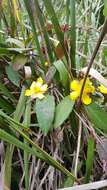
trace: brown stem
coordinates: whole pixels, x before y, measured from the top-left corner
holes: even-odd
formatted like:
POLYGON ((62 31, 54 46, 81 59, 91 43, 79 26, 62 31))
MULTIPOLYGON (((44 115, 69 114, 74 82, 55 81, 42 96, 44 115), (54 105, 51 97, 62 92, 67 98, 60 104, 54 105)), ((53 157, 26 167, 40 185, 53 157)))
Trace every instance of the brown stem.
POLYGON ((95 48, 89 63, 86 74, 85 75, 83 83, 80 94, 80 97, 78 103, 78 107, 80 107, 81 101, 82 96, 84 88, 86 81, 87 78, 91 67, 95 58, 100 46, 102 41, 104 37, 107 32, 107 19, 106 19, 101 32, 98 40, 95 48))

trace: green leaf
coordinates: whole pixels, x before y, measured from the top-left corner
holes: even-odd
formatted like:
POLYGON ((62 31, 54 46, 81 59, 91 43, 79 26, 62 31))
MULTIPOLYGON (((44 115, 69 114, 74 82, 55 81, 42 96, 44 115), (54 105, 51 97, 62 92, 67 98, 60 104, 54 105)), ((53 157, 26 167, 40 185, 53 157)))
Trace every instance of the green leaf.
POLYGON ((45 61, 41 51, 41 49, 38 36, 37 31, 36 25, 35 22, 36 18, 35 17, 34 2, 32 0, 28 1, 29 0, 24 0, 25 6, 27 10, 31 24, 34 37, 35 44, 37 48, 37 51, 40 56, 41 63, 44 64, 45 61))
MULTIPOLYGON (((26 130, 27 127, 26 126, 22 124, 17 121, 17 118, 13 119, 6 114, 1 110, 0 111, 0 116, 5 119, 5 122, 10 123, 8 124, 14 125, 19 128, 19 127, 24 130, 26 130)), ((18 121, 20 117, 21 116, 19 116, 18 121)), ((14 118, 16 116, 15 114, 14 118)), ((20 113, 20 115, 21 115, 21 114, 20 113)))
MULTIPOLYGON (((12 155, 14 148, 11 144, 8 144, 6 148, 5 158, 4 161, 4 166, 3 164, 4 169, 4 173, 3 177, 4 183, 7 187, 10 187, 11 182, 11 178, 12 164, 12 157, 13 153, 12 155)), ((4 130, 0 130, 0 137, 2 140, 6 140, 8 143, 10 139, 11 140, 12 140, 12 136, 10 136, 12 135, 8 136, 8 132, 7 134, 4 130)), ((17 141, 16 142, 17 144, 17 141)))
POLYGON ((74 180, 72 178, 72 181, 70 177, 66 177, 65 181, 64 179, 64 185, 63 183, 64 188, 73 186, 74 180))
POLYGON ((26 63, 28 58, 26 58, 28 57, 22 54, 17 54, 19 55, 15 55, 12 61, 12 66, 15 71, 17 71, 21 69, 26 63))
MULTIPOLYGON (((25 96, 25 87, 23 87, 22 90, 18 103, 16 109, 14 113, 14 119, 13 119, 9 117, 8 115, 4 113, 0 110, 0 114, 4 119, 5 117, 5 121, 9 123, 10 125, 12 124, 13 126, 15 123, 13 124, 13 123, 9 121, 12 119, 12 121, 14 120, 14 122, 16 121, 20 121, 22 114, 23 116, 24 110, 26 97, 25 96)), ((10 188, 11 180, 11 173, 12 159, 14 150, 14 146, 9 144, 8 144, 6 149, 5 162, 6 164, 4 166, 4 179, 5 185, 9 188, 10 188), (7 171, 8 169, 8 173, 7 171)))
POLYGON ((90 180, 91 173, 93 165, 93 163, 94 157, 93 159, 94 155, 94 140, 91 136, 88 141, 88 147, 87 154, 86 167, 85 182, 86 183, 88 183, 90 180))
POLYGON ((36 102, 34 109, 35 109, 37 115, 37 119, 39 124, 39 126, 45 135, 46 134, 47 134, 50 129, 52 128, 52 124, 54 117, 55 106, 54 97, 49 95, 42 100, 37 99, 36 102))
POLYGON ((23 122, 26 127, 29 128, 30 127, 31 117, 31 102, 29 102, 31 101, 27 102, 25 111, 24 120, 23 122))
MULTIPOLYGON (((30 139, 22 130, 21 128, 20 130, 20 125, 23 129, 23 125, 19 123, 14 120, 10 119, 12 118, 6 115, 6 114, 1 111, 0 112, 0 116, 4 118, 5 118, 8 123, 9 125, 10 123, 9 127, 10 127, 20 134, 23 138, 25 138, 27 142, 33 146, 32 148, 34 148, 37 153, 39 153, 40 156, 37 156, 39 157, 41 156, 40 160, 41 159, 44 158, 42 159, 46 161, 46 164, 47 162, 50 166, 50 164, 54 167, 61 171, 62 172, 66 175, 70 177, 78 182, 78 179, 70 172, 60 163, 57 161, 45 151, 30 139)), ((0 130, 0 133, 2 136, 1 132, 0 130)), ((11 142, 13 145, 14 143, 13 141, 13 143, 11 142)))
POLYGON ((13 112, 14 110, 14 106, 9 102, 7 101, 9 100, 4 99, 6 98, 0 97, 0 108, 1 108, 9 114, 13 112))
POLYGON ((58 39, 65 53, 65 56, 68 57, 66 51, 64 43, 64 34, 62 33, 60 25, 55 12, 52 2, 49 0, 45 0, 43 1, 46 8, 46 10, 51 20, 53 25, 58 39))
POLYGON ((14 119, 17 119, 15 120, 20 121, 21 118, 24 112, 25 107, 26 103, 27 96, 26 98, 25 93, 25 86, 23 86, 21 92, 19 100, 17 104, 16 109, 14 113, 14 119))
POLYGON ((14 71, 12 67, 10 66, 6 66, 6 74, 8 75, 8 79, 16 86, 19 87, 21 78, 18 72, 14 71))
POLYGON ((27 52, 31 50, 33 48, 4 48, 0 47, 0 56, 3 55, 7 55, 5 56, 9 55, 8 56, 17 54, 18 53, 27 52))
POLYGON ((68 72, 64 64, 61 60, 59 60, 53 63, 56 68, 58 71, 60 76, 60 80, 61 80, 63 86, 67 88, 69 84, 69 77, 68 72))
POLYGON ((8 48, 6 48, 0 47, 0 55, 9 55, 13 53, 15 52, 10 52, 8 48))
POLYGON ((17 39, 13 38, 8 38, 7 40, 6 38, 6 43, 14 44, 15 45, 19 47, 20 49, 20 47, 23 48, 24 48, 24 46, 23 42, 17 39))
POLYGON ((76 5, 75 7, 76 1, 74 0, 70 0, 70 22, 72 29, 70 32, 71 33, 70 40, 71 38, 70 45, 71 46, 70 51, 71 65, 73 76, 76 77, 76 61, 75 57, 76 53, 76 18, 75 13, 76 15, 76 9, 75 11, 76 7, 75 9, 76 5))
MULTIPOLYGON (((25 150, 24 152, 24 165, 25 179, 25 189, 28 190, 29 188, 29 162, 28 164, 29 155, 25 150)), ((31 127, 30 126, 31 118, 31 101, 30 101, 28 102, 27 103, 25 111, 24 119, 23 124, 28 127, 27 128, 31 127)), ((27 139, 24 139, 24 143, 27 144, 29 143, 25 140, 27 139)), ((29 136, 30 135, 26 134, 27 135, 29 136)))
POLYGON ((23 150, 26 151, 26 152, 36 156, 43 160, 45 160, 45 159, 42 155, 42 154, 36 151, 36 149, 30 147, 26 144, 20 141, 15 137, 14 137, 6 132, 4 130, 0 129, 0 139, 1 139, 9 143, 14 145, 23 150))
POLYGON ((62 124, 63 124, 64 121, 68 118, 70 113, 71 113, 75 102, 70 100, 69 96, 66 96, 57 106, 55 112, 55 118, 54 127, 56 128, 60 126, 62 124))
MULTIPOLYGON (((37 153, 39 153, 40 156, 37 156, 39 157, 41 156, 40 160, 41 159, 44 158, 42 159, 46 161, 47 164, 48 162, 49 166, 51 163, 51 165, 59 170, 68 176, 72 177, 70 178, 76 180, 78 182, 79 182, 77 178, 62 165, 51 156, 40 147, 39 148, 38 144, 34 143, 22 130, 21 128, 20 130, 20 125, 22 128, 26 128, 24 127, 23 126, 23 125, 17 122, 10 117, 6 115, 6 114, 1 111, 0 112, 0 116, 4 118, 8 118, 7 119, 8 124, 11 124, 8 126, 12 128, 17 132, 25 139, 26 139, 27 142, 33 146, 32 148, 36 149, 37 153)), ((13 142, 13 143, 11 142, 12 144, 16 144, 13 142)), ((2 135, 1 132, 0 130, 0 134, 2 135)))
POLYGON ((106 18, 107 15, 107 0, 104 0, 104 8, 103 13, 106 18))
POLYGON ((12 99, 10 100, 14 102, 16 100, 14 96, 13 94, 12 96, 12 94, 3 83, 0 82, 0 91, 2 94, 10 99, 12 99))
POLYGON ((50 42, 49 36, 47 31, 46 28, 45 24, 45 20, 42 13, 40 9, 39 1, 37 0, 35 0, 35 10, 37 11, 35 11, 37 19, 39 20, 43 33, 44 37, 47 47, 48 55, 50 59, 50 62, 53 62, 53 58, 52 49, 50 42))
POLYGON ((95 128, 98 128, 104 131, 105 132, 107 132, 107 112, 103 111, 105 110, 103 109, 98 105, 94 103, 91 104, 87 106, 85 106, 85 108, 89 117, 89 118, 92 122, 93 123, 95 128))

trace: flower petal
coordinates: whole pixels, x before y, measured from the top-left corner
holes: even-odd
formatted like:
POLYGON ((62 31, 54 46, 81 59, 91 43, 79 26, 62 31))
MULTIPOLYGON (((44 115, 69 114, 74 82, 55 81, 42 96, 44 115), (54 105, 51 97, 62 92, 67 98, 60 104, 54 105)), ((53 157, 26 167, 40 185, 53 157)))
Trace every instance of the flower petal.
POLYGON ((70 84, 70 89, 76 91, 77 91, 81 88, 80 87, 79 81, 75 80, 73 80, 70 84))
MULTIPOLYGON (((95 88, 92 84, 92 83, 89 78, 87 78, 84 88, 83 94, 84 92, 85 94, 88 93, 94 93, 95 92, 95 88)), ((82 87, 84 79, 83 78, 80 82, 81 86, 82 87)))
POLYGON ((70 93, 70 96, 71 100, 75 100, 79 97, 79 93, 76 91, 74 91, 70 93))
POLYGON ((43 84, 43 80, 40 76, 35 83, 35 81, 33 81, 30 87, 30 89, 27 89, 25 93, 25 96, 30 96, 33 98, 31 99, 37 98, 42 99, 46 96, 42 95, 47 91, 48 85, 47 84, 41 85, 43 84))
POLYGON ((45 96, 41 93, 36 93, 38 94, 34 94, 31 96, 32 100, 36 98, 43 99, 45 96))
POLYGON ((38 82, 36 82, 35 91, 35 93, 41 92, 41 89, 42 85, 38 82))
POLYGON ((88 96, 90 95, 84 94, 82 96, 82 102, 87 105, 89 105, 92 101, 92 99, 88 96))
POLYGON ((94 93, 95 91, 95 87, 92 85, 88 86, 87 84, 87 86, 85 85, 84 89, 84 93, 94 93))
MULTIPOLYGON (((92 83, 89 78, 87 78, 85 84, 86 85, 92 85, 92 83)), ((84 78, 80 80, 80 84, 82 85, 84 80, 84 78)))
POLYGON ((91 93, 94 93, 95 92, 95 88, 92 84, 90 91, 91 89, 91 93))
POLYGON ((25 92, 25 96, 30 96, 34 94, 35 93, 31 90, 27 89, 25 92))
POLYGON ((41 83, 33 81, 30 87, 30 89, 33 93, 40 92, 41 87, 41 83))
POLYGON ((43 84, 43 80, 40 76, 37 80, 37 82, 41 84, 42 85, 43 84))
POLYGON ((41 86, 41 92, 43 92, 43 93, 47 91, 48 87, 48 86, 49 85, 45 84, 41 86))
POLYGON ((107 94, 107 88, 102 85, 101 84, 98 88, 101 93, 107 94))
POLYGON ((36 84, 36 83, 37 82, 33 81, 30 87, 31 90, 35 88, 36 84))
POLYGON ((42 93, 37 93, 36 96, 37 98, 42 99, 45 97, 42 93))

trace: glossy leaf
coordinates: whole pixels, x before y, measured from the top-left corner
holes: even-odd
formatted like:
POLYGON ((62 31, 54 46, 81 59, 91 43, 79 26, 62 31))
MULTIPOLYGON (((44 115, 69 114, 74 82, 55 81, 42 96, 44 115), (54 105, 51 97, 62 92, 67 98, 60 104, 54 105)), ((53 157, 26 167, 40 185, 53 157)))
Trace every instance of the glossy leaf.
POLYGON ((70 113, 71 113, 75 102, 70 100, 69 96, 65 97, 57 106, 55 112, 55 116, 54 127, 56 128, 60 126, 62 124, 63 124, 64 121, 68 118, 70 113))
POLYGON ((88 145, 87 154, 86 167, 85 182, 86 183, 88 183, 90 180, 92 170, 93 166, 94 154, 94 140, 91 136, 88 140, 88 145))
POLYGON ((54 65, 58 71, 60 76, 60 80, 61 80, 63 86, 67 88, 69 84, 69 77, 68 72, 64 64, 61 60, 57 60, 59 61, 54 62, 54 65))
POLYGON ((107 16, 107 0, 104 0, 104 7, 103 12, 104 16, 107 16))
POLYGON ((37 99, 36 102, 34 109, 35 109, 37 115, 37 119, 39 124, 39 126, 45 135, 46 134, 47 134, 50 129, 52 128, 52 124, 54 117, 55 106, 54 97, 49 95, 42 100, 37 99))
POLYGON ((19 73, 13 70, 14 69, 10 66, 6 66, 6 73, 8 76, 8 78, 15 86, 19 87, 21 78, 20 77, 19 73))
POLYGON ((104 131, 105 132, 107 132, 107 112, 103 111, 105 110, 103 109, 98 105, 94 103, 91 104, 87 106, 85 106, 86 112, 87 110, 87 116, 88 114, 89 118, 94 125, 95 128, 98 128, 104 131))

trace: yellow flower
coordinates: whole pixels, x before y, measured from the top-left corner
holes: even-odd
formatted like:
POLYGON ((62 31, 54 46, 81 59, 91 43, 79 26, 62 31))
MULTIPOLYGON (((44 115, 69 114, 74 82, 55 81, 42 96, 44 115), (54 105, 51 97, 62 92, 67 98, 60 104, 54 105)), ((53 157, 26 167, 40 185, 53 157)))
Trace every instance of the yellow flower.
POLYGON ((43 99, 45 97, 44 94, 47 90, 48 86, 47 84, 43 84, 43 80, 40 76, 37 80, 38 81, 33 81, 30 87, 30 89, 27 89, 25 92, 25 96, 32 96, 32 98, 36 98, 43 99))
POLYGON ((98 88, 101 93, 106 94, 107 94, 107 88, 105 86, 101 85, 98 87, 98 88))
POLYGON ((49 66, 49 62, 46 61, 45 64, 46 67, 49 66))
MULTIPOLYGON (((82 96, 82 102, 87 105, 91 103, 92 101, 91 96, 90 98, 89 94, 93 94, 95 91, 94 85, 93 87, 91 80, 90 82, 89 78, 87 78, 84 88, 82 96)), ((73 91, 70 93, 70 98, 73 100, 77 100, 79 98, 81 90, 83 84, 83 80, 85 79, 83 79, 79 81, 77 80, 73 80, 70 85, 70 89, 73 91)))

